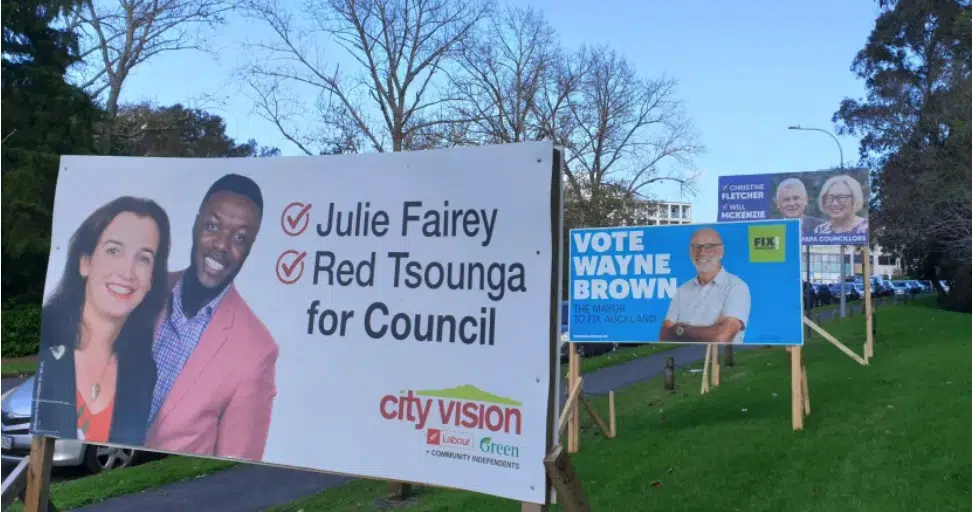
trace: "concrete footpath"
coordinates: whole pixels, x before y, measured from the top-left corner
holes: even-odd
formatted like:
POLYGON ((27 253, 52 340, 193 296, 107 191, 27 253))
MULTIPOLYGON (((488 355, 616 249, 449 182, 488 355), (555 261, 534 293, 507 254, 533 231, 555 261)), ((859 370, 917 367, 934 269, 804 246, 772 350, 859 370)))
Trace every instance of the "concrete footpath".
MULTIPOLYGON (((174 510, 204 510, 208 512, 257 512, 344 484, 353 478, 321 474, 297 470, 257 466, 240 466, 193 480, 165 486, 115 498, 74 510, 86 512, 168 512, 174 510)), ((702 361, 705 354, 705 346, 686 345, 675 349, 584 374, 584 390, 589 395, 605 395, 612 390, 618 390, 664 374, 664 356, 673 356, 679 367, 692 365, 702 361)), ((837 310, 822 310, 818 320, 825 322, 837 317, 837 310)), ((566 400, 567 384, 564 380, 561 385, 561 405, 566 400)), ((863 304, 853 303, 847 305, 856 314, 863 310, 863 304)), ((736 352, 760 347, 733 347, 736 352)))

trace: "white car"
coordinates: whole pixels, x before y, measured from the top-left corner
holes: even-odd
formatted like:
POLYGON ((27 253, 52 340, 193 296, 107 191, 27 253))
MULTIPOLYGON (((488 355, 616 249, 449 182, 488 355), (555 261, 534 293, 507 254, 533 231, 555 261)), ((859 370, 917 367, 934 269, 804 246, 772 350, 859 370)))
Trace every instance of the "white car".
MULTIPOLYGON (((20 384, 10 390, 4 390, 0 404, 0 438, 2 442, 2 461, 4 466, 17 464, 29 454, 31 442, 30 427, 30 419, 34 382, 34 377, 32 376, 20 384)), ((65 440, 57 439, 54 446, 53 467, 83 467, 87 472, 96 473, 129 466, 135 463, 139 453, 135 450, 91 445, 75 440, 65 440)))

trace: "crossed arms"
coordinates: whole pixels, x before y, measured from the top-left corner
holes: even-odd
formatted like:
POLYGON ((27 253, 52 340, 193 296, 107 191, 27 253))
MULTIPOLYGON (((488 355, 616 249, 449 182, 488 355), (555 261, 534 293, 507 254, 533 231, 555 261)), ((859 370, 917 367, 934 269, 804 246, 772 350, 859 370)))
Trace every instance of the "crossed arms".
POLYGON ((703 298, 691 293, 675 293, 658 336, 658 341, 712 343, 731 343, 738 333, 746 328, 751 308, 751 299, 748 286, 744 282, 736 280, 720 295, 709 295, 703 298), (691 317, 692 312, 701 312, 696 308, 702 308, 702 316, 712 318, 706 306, 718 308, 719 314, 713 323, 699 325, 700 321, 690 324, 684 320, 691 317), (722 302, 716 304, 712 303, 714 299, 722 302))
POLYGON ((744 325, 739 319, 727 316, 721 316, 714 324, 703 326, 694 326, 679 322, 673 322, 666 319, 663 323, 659 337, 659 341, 697 342, 706 343, 730 343, 737 333, 743 329, 744 325), (681 327, 682 334, 678 335, 679 327, 681 327))

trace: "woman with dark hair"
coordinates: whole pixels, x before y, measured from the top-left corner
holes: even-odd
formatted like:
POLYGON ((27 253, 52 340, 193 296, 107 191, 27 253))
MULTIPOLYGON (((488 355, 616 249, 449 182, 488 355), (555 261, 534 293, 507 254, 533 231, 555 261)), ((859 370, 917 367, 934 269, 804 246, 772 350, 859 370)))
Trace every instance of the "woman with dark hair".
POLYGON ((64 272, 56 290, 43 307, 40 355, 35 387, 33 433, 60 438, 84 440, 91 443, 111 443, 140 446, 144 443, 156 374, 152 351, 155 325, 166 300, 170 230, 168 214, 152 200, 123 196, 105 204, 85 219, 70 240, 64 272))

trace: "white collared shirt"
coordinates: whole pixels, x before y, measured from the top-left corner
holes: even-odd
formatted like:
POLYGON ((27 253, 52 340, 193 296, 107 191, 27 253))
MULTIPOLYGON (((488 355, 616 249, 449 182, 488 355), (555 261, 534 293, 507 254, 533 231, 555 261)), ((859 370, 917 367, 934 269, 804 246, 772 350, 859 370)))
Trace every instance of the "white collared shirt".
POLYGON ((715 324, 721 316, 737 318, 744 327, 733 337, 732 344, 742 343, 744 331, 747 325, 751 307, 751 298, 748 285, 736 276, 722 268, 711 282, 705 285, 700 284, 697 277, 690 280, 677 288, 675 295, 672 299, 665 319, 673 323, 678 322, 693 326, 709 326, 715 324))

